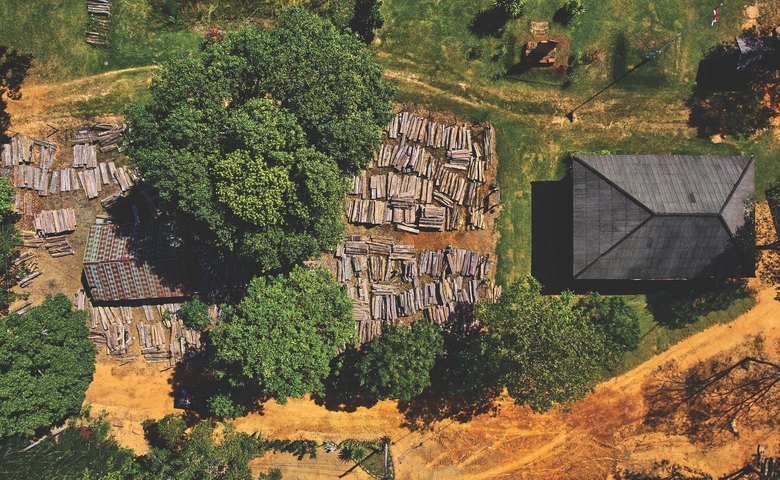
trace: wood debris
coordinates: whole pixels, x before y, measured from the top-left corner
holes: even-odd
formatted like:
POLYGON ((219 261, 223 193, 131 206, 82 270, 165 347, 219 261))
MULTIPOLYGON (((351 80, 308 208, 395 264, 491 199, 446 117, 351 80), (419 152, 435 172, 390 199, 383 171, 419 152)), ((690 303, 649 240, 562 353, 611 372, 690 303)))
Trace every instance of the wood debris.
POLYGON ((109 21, 110 13, 110 0, 87 0, 88 26, 86 36, 86 42, 93 45, 101 46, 105 46, 109 45, 109 37, 110 25, 109 21))

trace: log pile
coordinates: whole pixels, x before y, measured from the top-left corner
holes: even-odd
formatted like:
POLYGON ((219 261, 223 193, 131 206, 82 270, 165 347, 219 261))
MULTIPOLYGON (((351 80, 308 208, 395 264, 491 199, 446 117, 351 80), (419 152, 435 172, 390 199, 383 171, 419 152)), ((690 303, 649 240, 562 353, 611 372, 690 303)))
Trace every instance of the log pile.
POLYGON ((128 348, 133 344, 135 340, 129 327, 132 322, 132 309, 129 307, 114 307, 94 306, 90 304, 85 305, 89 313, 91 322, 90 327, 90 339, 95 342, 105 344, 107 354, 119 357, 128 357, 128 348))
POLYGON ((68 232, 74 231, 77 225, 75 213, 72 208, 54 210, 43 210, 33 218, 33 226, 40 236, 45 237, 51 235, 57 235, 68 232))
POLYGON ((418 252, 413 245, 396 244, 392 239, 354 235, 346 238, 335 250, 337 279, 345 288, 352 301, 358 337, 361 342, 366 342, 381 332, 383 323, 397 324, 406 318, 421 314, 440 325, 447 325, 460 306, 473 304, 484 298, 493 302, 500 294, 500 287, 495 286, 488 278, 489 257, 467 249, 450 247, 439 250, 418 252))
POLYGON ((109 37, 110 25, 109 21, 110 13, 110 0, 87 0, 88 26, 86 36, 86 42, 93 45, 105 46, 109 45, 109 37))
POLYGON ((104 153, 119 149, 119 141, 127 129, 125 124, 97 123, 77 131, 70 143, 75 146, 78 145, 97 145, 101 152, 104 153))
POLYGON ((394 224, 396 229, 415 234, 422 230, 484 229, 485 198, 495 189, 485 185, 487 167, 492 160, 493 140, 494 135, 492 126, 477 129, 468 125, 444 125, 404 111, 394 116, 386 127, 383 143, 367 170, 352 178, 352 185, 346 207, 347 220, 351 223, 369 225, 394 224), (466 209, 468 214, 461 215, 461 209, 466 209))
POLYGON ((67 239, 47 239, 44 244, 47 251, 53 258, 58 258, 66 256, 75 255, 75 250, 70 244, 67 239))
POLYGON ((30 165, 17 165, 12 167, 13 185, 20 189, 30 189, 36 191, 39 196, 47 196, 53 194, 65 193, 82 189, 88 199, 97 198, 103 187, 109 185, 118 185, 121 192, 126 192, 134 185, 136 177, 135 173, 124 167, 118 167, 112 162, 100 162, 93 168, 65 168, 61 170, 50 171, 30 165))

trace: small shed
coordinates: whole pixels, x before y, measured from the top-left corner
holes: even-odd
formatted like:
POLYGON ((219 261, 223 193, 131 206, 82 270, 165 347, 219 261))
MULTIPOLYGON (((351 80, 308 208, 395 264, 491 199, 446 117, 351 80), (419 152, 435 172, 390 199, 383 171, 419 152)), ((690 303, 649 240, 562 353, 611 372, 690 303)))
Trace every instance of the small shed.
POLYGON ((142 224, 99 224, 91 227, 85 249, 83 264, 83 271, 93 300, 109 302, 170 299, 187 296, 186 282, 187 278, 184 257, 179 242, 168 225, 156 222, 142 224))

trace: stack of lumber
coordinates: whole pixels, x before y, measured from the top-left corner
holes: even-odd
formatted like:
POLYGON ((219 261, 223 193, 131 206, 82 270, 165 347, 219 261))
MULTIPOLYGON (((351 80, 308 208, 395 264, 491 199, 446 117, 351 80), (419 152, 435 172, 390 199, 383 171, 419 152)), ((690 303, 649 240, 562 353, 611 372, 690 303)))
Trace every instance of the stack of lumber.
POLYGON ((119 186, 121 192, 126 192, 134 185, 135 175, 125 167, 118 167, 112 162, 100 162, 93 168, 65 168, 61 170, 50 171, 29 165, 17 165, 12 167, 13 185, 18 188, 35 190, 39 196, 46 196, 52 194, 64 193, 83 189, 88 200, 96 198, 104 186, 115 184, 119 186))
POLYGON ((109 19, 110 13, 110 0, 87 0, 88 24, 86 38, 86 42, 90 44, 104 46, 109 45, 109 39, 108 37, 110 29, 109 19))
POLYGON ((136 325, 142 354, 145 360, 152 362, 157 362, 168 361, 172 356, 168 346, 167 338, 165 334, 165 330, 161 322, 147 323, 140 321, 136 325))
POLYGON ((81 289, 74 294, 74 302, 78 310, 87 310, 90 320, 90 328, 89 339, 95 343, 105 345, 106 353, 118 359, 125 361, 133 359, 137 355, 129 355, 128 350, 135 340, 129 328, 133 320, 131 307, 115 307, 95 306, 88 300, 85 291, 81 289))
POLYGON ((451 247, 439 250, 418 252, 413 245, 396 244, 392 239, 359 235, 348 236, 336 249, 336 276, 352 300, 357 332, 361 342, 366 342, 379 333, 383 323, 396 324, 416 315, 423 314, 433 321, 445 325, 459 310, 461 305, 473 304, 483 299, 494 301, 500 294, 500 288, 493 285, 488 278, 488 256, 467 249, 451 247))
POLYGON ((75 168, 85 167, 86 168, 96 168, 97 164, 96 149, 94 144, 75 144, 73 147, 73 161, 72 166, 75 168))
POLYGON ((12 137, 9 144, 5 144, 0 147, 0 154, 3 166, 7 167, 11 167, 15 165, 26 164, 31 164, 33 155, 32 154, 34 143, 23 135, 18 134, 12 137))
POLYGON ((22 306, 12 311, 12 313, 15 313, 19 315, 23 315, 24 314, 32 308, 32 302, 25 302, 22 306))
POLYGON ((47 239, 45 242, 45 247, 47 251, 53 258, 57 258, 71 255, 75 255, 75 250, 69 243, 66 239, 47 239))
POLYGON ((23 246, 27 248, 37 248, 44 244, 44 240, 35 232, 21 230, 20 235, 23 241, 23 246))
POLYGON ((446 125, 403 111, 394 116, 386 128, 383 143, 366 171, 353 177, 346 208, 347 221, 355 224, 376 225, 393 224, 397 230, 416 234, 422 229, 442 230, 479 229, 485 226, 480 210, 486 208, 485 197, 488 193, 485 184, 487 167, 492 158, 494 134, 491 126, 477 128, 467 125, 446 125), (460 215, 460 207, 467 207, 470 213, 467 219, 460 215))
POLYGON ((118 142, 127 129, 125 124, 96 123, 88 127, 78 130, 71 142, 72 145, 79 145, 96 144, 102 153, 118 150, 119 145, 118 142))
POLYGON ((14 198, 14 212, 20 215, 31 217, 33 216, 33 204, 31 196, 26 193, 28 192, 18 192, 14 198))
POLYGON ((42 272, 37 270, 25 274, 18 279, 18 284, 20 288, 25 288, 31 284, 33 280, 40 276, 42 272))
POLYGON ((74 231, 77 225, 75 213, 72 208, 54 210, 43 210, 33 218, 33 226, 38 233, 43 236, 56 235, 68 232, 74 231))

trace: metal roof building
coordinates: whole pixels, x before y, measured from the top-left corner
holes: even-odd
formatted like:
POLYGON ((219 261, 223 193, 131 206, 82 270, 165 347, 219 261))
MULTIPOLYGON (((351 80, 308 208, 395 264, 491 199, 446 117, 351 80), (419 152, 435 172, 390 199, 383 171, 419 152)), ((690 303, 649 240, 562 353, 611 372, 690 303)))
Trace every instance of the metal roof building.
POLYGON ((582 155, 575 158, 573 165, 573 277, 582 280, 660 280, 734 277, 744 273, 744 261, 734 236, 745 224, 745 205, 754 193, 754 166, 751 158, 736 156, 605 155, 582 155))
POLYGON ((175 298, 186 295, 186 271, 178 241, 167 225, 154 222, 143 224, 99 224, 91 227, 85 250, 83 270, 93 301, 120 301, 175 298))

